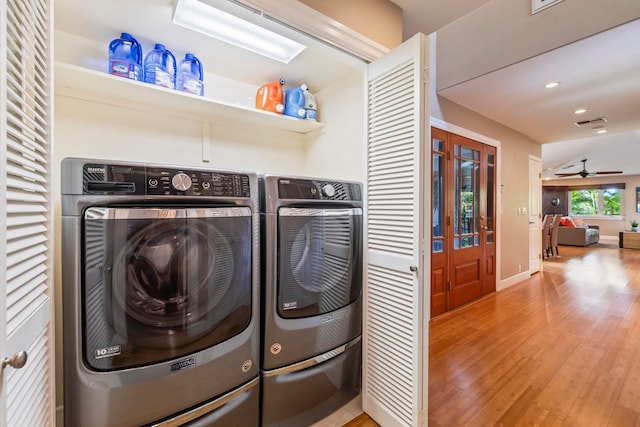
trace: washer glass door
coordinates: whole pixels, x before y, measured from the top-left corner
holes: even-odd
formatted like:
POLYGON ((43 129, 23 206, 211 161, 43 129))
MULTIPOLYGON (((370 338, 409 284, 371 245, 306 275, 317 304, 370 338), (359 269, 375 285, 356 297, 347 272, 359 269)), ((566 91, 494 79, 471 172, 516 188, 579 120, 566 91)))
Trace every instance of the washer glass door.
POLYGON ((83 253, 83 329, 85 361, 94 370, 112 370, 157 363, 196 352, 226 340, 239 333, 249 325, 251 314, 252 269, 252 223, 251 210, 245 207, 191 208, 113 208, 91 207, 85 211, 83 219, 84 240, 83 253))
POLYGON ((312 316, 335 311, 355 301, 361 293, 362 285, 362 210, 358 208, 330 208, 323 209, 301 208, 283 208, 278 210, 278 314, 285 318, 296 318, 312 316))

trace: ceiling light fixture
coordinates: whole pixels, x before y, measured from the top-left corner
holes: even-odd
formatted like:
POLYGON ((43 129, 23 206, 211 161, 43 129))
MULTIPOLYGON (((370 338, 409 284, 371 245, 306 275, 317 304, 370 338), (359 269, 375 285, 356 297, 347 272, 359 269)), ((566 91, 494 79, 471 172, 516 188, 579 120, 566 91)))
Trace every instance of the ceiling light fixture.
POLYGON ((177 0, 173 15, 173 23, 264 56, 287 64, 307 47, 306 46, 252 23, 196 0, 177 0))
POLYGON ((561 83, 558 81, 554 81, 547 83, 544 87, 548 89, 557 87, 561 83))
POLYGON ((599 134, 602 134, 607 133, 607 130, 605 129, 601 129, 597 130, 598 135, 599 134))
POLYGON ((581 108, 580 109, 576 109, 574 112, 574 114, 582 114, 586 112, 588 110, 581 108))

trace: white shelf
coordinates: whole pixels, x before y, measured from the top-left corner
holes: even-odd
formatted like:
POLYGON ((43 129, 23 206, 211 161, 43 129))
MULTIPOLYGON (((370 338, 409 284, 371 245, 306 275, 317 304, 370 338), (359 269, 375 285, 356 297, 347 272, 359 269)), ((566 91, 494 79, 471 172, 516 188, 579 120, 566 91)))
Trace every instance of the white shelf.
POLYGON ((82 99, 125 106, 129 108, 135 107, 152 111, 162 110, 181 115, 213 121, 217 120, 266 129, 278 129, 303 134, 322 129, 325 125, 318 122, 290 117, 220 101, 176 91, 103 73, 93 70, 56 61, 55 68, 55 93, 82 99))

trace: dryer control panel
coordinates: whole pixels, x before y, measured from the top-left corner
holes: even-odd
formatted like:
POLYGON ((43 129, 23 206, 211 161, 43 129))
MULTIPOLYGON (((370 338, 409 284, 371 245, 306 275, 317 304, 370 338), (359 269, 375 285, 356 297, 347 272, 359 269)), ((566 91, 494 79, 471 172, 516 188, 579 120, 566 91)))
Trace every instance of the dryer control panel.
POLYGON ((361 189, 359 185, 354 183, 334 181, 279 178, 278 182, 278 195, 280 199, 317 200, 356 201, 362 201, 361 189))
POLYGON ((246 197, 250 197, 250 180, 248 175, 218 171, 165 167, 157 166, 105 164, 85 163, 83 171, 83 189, 86 194, 139 195, 180 196, 246 197))

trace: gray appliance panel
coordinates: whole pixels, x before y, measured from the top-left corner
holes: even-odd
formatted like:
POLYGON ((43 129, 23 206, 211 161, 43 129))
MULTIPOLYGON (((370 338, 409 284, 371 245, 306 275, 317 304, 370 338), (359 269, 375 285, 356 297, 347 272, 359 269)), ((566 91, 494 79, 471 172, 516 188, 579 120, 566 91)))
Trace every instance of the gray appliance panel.
POLYGON ((262 214, 263 227, 262 238, 264 243, 262 256, 263 262, 262 268, 263 278, 263 352, 262 365, 263 369, 272 369, 288 365, 328 351, 354 339, 362 334, 362 299, 361 295, 350 304, 340 309, 321 315, 299 318, 286 319, 279 316, 277 305, 277 282, 278 278, 277 263, 277 214, 262 214))
MULTIPOLYGON (((64 391, 65 426, 116 427, 142 425, 171 416, 222 396, 257 377, 259 373, 260 341, 259 330, 259 229, 257 177, 249 172, 251 196, 246 198, 214 197, 103 195, 87 195, 73 191, 62 195, 62 272, 64 361, 64 391), (84 365, 82 351, 82 317, 81 312, 82 244, 81 215, 86 207, 118 205, 133 203, 148 206, 171 205, 193 206, 199 204, 249 207, 252 212, 252 293, 251 320, 247 328, 231 338, 214 346, 176 359, 141 367, 108 372, 91 371, 84 365)), ((66 179, 82 176, 78 171, 62 169, 63 186, 66 179)), ((73 159, 68 165, 82 164, 85 159, 73 159)))
POLYGON ((360 393, 361 385, 361 344, 359 336, 354 342, 349 343, 344 351, 319 364, 312 360, 295 364, 300 368, 289 371, 285 368, 269 371, 263 371, 262 383, 263 387, 262 400, 262 427, 291 427, 308 426, 326 417, 356 397, 360 393))
POLYGON ((255 427, 259 426, 260 404, 260 379, 259 377, 249 383, 230 392, 226 395, 219 398, 202 406, 159 423, 150 425, 150 427, 174 426, 179 425, 183 427, 255 427), (193 415, 205 413, 193 419, 193 415), (210 407, 215 407, 211 411, 210 407))

